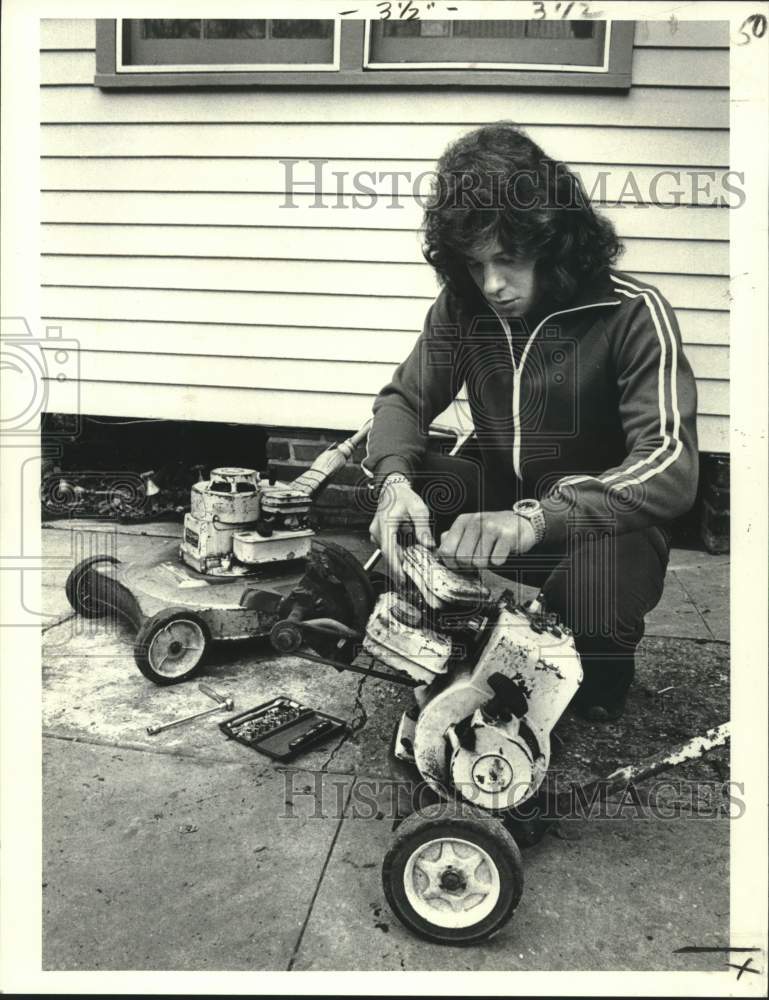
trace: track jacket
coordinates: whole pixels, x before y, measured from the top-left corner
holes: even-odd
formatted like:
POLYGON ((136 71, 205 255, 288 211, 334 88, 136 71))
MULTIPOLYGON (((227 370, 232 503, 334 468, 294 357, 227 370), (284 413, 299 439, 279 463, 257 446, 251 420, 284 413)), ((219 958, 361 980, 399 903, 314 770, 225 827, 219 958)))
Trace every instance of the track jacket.
POLYGON ((502 320, 480 294, 473 302, 459 303, 444 288, 428 311, 422 333, 413 350, 375 400, 364 470, 378 481, 393 471, 417 474, 425 458, 429 425, 452 403, 464 385, 491 495, 508 499, 538 498, 545 509, 547 543, 564 541, 569 523, 610 522, 616 534, 667 523, 692 507, 697 489, 696 384, 683 350, 678 324, 671 307, 657 289, 625 273, 612 271, 568 306, 548 315, 530 332, 521 319, 502 320))

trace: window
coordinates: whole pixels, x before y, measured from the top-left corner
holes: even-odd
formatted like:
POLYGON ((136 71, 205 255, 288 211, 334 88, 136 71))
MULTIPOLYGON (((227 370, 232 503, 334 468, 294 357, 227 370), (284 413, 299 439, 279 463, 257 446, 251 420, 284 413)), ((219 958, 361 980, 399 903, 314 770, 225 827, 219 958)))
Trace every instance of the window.
POLYGON ((368 68, 386 68, 425 67, 466 69, 509 68, 551 69, 572 72, 587 70, 605 72, 608 68, 610 29, 606 22, 581 21, 463 20, 435 21, 379 21, 370 25, 366 47, 368 68))
POLYGON ((118 32, 117 72, 179 71, 203 73, 239 70, 334 70, 338 68, 338 34, 334 20, 226 19, 132 19, 121 21, 118 32))
POLYGON ((125 19, 97 21, 97 68, 95 82, 100 87, 288 86, 489 87, 581 87, 626 89, 630 87, 634 24, 626 21, 570 20, 398 20, 367 21, 335 17, 324 19, 125 19))

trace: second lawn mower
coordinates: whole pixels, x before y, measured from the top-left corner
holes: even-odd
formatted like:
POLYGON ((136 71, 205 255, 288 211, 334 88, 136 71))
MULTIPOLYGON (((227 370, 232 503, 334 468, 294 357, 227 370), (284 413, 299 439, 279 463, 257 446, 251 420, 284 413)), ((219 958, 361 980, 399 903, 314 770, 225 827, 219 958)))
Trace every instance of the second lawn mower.
POLYGON ((314 647, 331 645, 336 657, 343 659, 343 646, 362 634, 376 598, 370 580, 360 563, 341 546, 314 536, 308 520, 315 493, 347 460, 367 432, 368 422, 354 436, 324 451, 307 471, 290 484, 265 481, 255 470, 235 468, 213 469, 209 479, 194 485, 181 543, 174 542, 158 550, 149 562, 123 563, 110 556, 89 557, 76 565, 67 578, 66 593, 73 610, 87 617, 114 617, 135 628, 134 655, 139 670, 156 684, 167 685, 189 680, 202 665, 210 642, 268 636, 276 650, 287 653, 298 650, 309 632, 314 647))

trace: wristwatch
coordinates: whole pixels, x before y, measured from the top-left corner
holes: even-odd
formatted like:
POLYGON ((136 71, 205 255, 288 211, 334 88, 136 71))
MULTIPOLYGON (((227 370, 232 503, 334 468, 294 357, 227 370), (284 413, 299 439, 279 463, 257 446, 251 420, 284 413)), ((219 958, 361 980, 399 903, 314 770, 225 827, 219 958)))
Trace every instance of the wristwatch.
POLYGON ((512 509, 514 513, 527 519, 534 529, 536 544, 538 544, 544 539, 546 532, 546 523, 543 510, 539 502, 533 499, 523 499, 515 503, 512 509))

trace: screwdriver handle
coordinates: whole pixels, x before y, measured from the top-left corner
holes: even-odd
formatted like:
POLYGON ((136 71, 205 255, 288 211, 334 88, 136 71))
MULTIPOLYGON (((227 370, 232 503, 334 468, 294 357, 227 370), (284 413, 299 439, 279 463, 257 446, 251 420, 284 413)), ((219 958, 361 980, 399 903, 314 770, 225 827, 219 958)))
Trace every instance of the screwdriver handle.
POLYGON ((221 696, 208 685, 204 683, 199 683, 199 690, 213 700, 222 705, 226 701, 225 697, 221 696))

